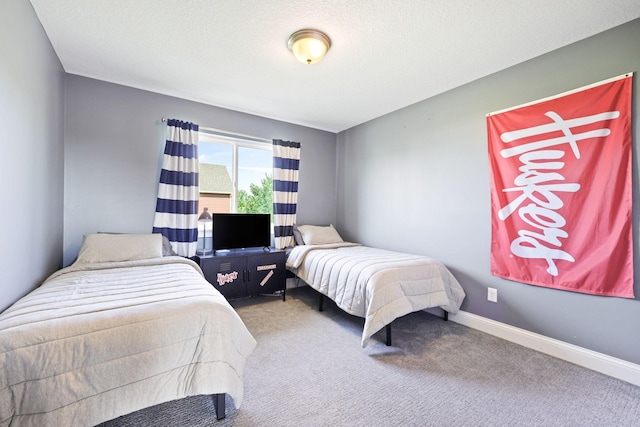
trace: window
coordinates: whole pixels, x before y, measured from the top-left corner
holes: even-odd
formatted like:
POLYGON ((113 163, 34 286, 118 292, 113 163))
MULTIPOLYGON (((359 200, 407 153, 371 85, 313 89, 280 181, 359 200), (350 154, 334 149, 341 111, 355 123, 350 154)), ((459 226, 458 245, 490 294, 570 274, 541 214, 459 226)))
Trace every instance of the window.
MULTIPOLYGON (((272 143, 254 141, 250 138, 243 138, 209 133, 201 129, 199 136, 199 191, 198 212, 202 213, 206 207, 209 213, 267 213, 272 215, 273 210, 272 197, 272 168, 273 162, 272 143)), ((212 233, 211 222, 198 222, 198 253, 203 254, 211 253, 210 237, 212 233)))
POLYGON ((207 207, 209 212, 272 213, 272 145, 265 142, 255 142, 248 139, 217 135, 201 131, 199 135, 200 193, 198 213, 207 207))

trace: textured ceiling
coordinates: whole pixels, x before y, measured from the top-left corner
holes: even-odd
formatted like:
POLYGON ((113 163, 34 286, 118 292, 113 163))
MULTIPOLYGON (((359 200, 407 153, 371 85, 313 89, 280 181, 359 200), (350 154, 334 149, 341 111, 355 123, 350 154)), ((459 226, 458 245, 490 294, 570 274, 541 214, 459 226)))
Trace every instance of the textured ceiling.
POLYGON ((312 1, 280 0, 30 0, 65 70, 75 74, 329 131, 338 132, 550 51, 640 17, 640 0, 395 0, 316 0, 312 1), (289 34, 303 28, 319 28, 332 38, 332 48, 319 64, 307 65, 297 62, 286 47, 289 34))

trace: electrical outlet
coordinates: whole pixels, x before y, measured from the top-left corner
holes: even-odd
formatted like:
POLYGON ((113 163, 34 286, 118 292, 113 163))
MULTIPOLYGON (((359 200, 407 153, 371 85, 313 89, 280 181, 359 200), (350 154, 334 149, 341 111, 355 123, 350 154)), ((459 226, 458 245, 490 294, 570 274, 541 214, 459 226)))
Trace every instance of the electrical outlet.
POLYGON ((488 301, 495 302, 497 303, 497 289, 495 288, 490 288, 489 286, 487 296, 488 301))

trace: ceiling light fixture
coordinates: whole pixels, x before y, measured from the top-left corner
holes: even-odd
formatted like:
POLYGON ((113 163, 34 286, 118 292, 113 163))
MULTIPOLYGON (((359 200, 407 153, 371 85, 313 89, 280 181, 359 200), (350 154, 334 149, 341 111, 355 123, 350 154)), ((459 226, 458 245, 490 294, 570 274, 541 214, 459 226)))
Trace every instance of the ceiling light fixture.
POLYGON ((308 29, 304 29, 295 32, 289 37, 288 44, 288 48, 299 61, 306 64, 312 64, 321 60, 331 46, 331 41, 327 35, 317 30, 308 29))

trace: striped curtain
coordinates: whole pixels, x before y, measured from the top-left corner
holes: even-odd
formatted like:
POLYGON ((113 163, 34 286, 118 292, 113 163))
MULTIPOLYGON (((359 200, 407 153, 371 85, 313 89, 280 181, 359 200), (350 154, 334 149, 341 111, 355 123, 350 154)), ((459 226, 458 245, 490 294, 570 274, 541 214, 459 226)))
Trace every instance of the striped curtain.
POLYGON ((197 240, 197 204, 199 196, 198 181, 198 125, 173 119, 169 119, 167 123, 166 142, 162 169, 159 184, 157 203, 153 227, 153 233, 159 233, 167 237, 174 251, 180 256, 191 257, 196 254, 197 240))
POLYGON ((293 227, 296 221, 296 215, 298 184, 298 176, 300 153, 300 143, 280 140, 273 140, 273 202, 275 243, 276 249, 285 249, 283 248, 294 246, 293 227))

